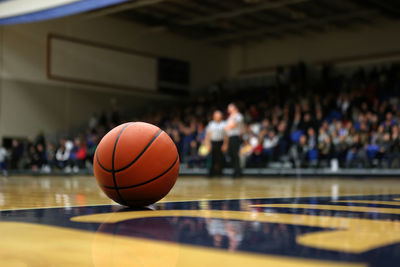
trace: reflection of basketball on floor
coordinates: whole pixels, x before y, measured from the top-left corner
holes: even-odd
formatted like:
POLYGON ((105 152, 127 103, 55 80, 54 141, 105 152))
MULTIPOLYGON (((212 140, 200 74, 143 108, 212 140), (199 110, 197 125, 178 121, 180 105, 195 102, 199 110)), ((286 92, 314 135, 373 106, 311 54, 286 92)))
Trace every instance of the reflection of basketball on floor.
POLYGON ((149 218, 144 219, 137 219, 124 221, 117 223, 104 223, 100 225, 95 235, 92 251, 93 256, 94 267, 120 267, 124 266, 143 267, 176 267, 179 255, 179 250, 177 246, 170 246, 167 242, 172 242, 176 240, 177 236, 173 227, 167 218, 149 218))
POLYGON ((94 173, 99 185, 106 195, 115 201, 123 205, 130 206, 142 206, 151 204, 163 198, 171 189, 175 183, 178 175, 179 167, 179 158, 175 144, 167 134, 156 126, 147 123, 139 122, 126 123, 116 127, 104 136, 97 148, 94 160, 94 173))

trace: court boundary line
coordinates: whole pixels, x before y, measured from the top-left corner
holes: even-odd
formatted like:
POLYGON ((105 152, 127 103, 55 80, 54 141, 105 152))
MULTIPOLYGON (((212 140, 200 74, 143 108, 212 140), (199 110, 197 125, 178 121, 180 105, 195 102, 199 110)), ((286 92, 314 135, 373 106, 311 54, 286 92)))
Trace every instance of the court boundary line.
MULTIPOLYGON (((309 195, 311 196, 285 197, 249 197, 245 198, 245 197, 232 198, 220 199, 222 198, 216 199, 211 199, 189 200, 181 200, 171 201, 161 200, 155 203, 156 204, 172 203, 189 202, 197 202, 212 201, 235 200, 239 200, 270 199, 279 199, 298 198, 321 197, 332 197, 329 195, 309 195)), ((5 209, 0 209, 0 212, 7 211, 28 210, 41 209, 64 208, 90 207, 105 206, 114 206, 127 207, 129 206, 124 206, 115 202, 116 203, 104 204, 81 205, 63 206, 53 206, 35 207, 27 208, 5 209)), ((337 197, 350 197, 371 196, 380 196, 383 194, 376 194, 360 195, 350 194, 348 195, 342 195, 337 197)), ((389 195, 400 195, 400 193, 396 194, 386 194, 389 195)), ((153 206, 154 204, 146 206, 146 207, 153 206)))

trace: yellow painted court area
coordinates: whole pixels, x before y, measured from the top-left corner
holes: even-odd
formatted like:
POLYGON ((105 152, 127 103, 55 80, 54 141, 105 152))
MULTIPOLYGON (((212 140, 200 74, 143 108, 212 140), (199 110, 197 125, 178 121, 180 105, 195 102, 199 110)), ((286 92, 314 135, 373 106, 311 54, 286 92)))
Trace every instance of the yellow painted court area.
POLYGON ((154 242, 144 239, 134 239, 102 234, 91 234, 85 232, 54 227, 32 225, 21 223, 0 223, 2 239, 0 243, 0 255, 2 266, 87 266, 104 267, 108 266, 169 267, 180 267, 191 266, 195 267, 210 266, 225 266, 240 267, 248 265, 257 267, 266 266, 301 267, 331 267, 335 266, 346 267, 357 267, 366 266, 363 264, 339 264, 332 262, 324 262, 312 260, 303 260, 273 256, 262 256, 245 253, 234 253, 217 250, 178 245, 162 242, 154 242))

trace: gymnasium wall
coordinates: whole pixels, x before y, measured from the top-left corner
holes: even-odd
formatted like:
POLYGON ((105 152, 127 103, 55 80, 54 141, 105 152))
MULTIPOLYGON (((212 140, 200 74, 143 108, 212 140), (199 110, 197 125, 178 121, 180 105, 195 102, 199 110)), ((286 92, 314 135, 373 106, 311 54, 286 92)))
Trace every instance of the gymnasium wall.
MULTIPOLYGON (((375 25, 359 27, 349 31, 333 30, 323 34, 310 33, 303 37, 299 36, 261 42, 251 42, 230 47, 218 47, 178 37, 160 29, 149 29, 124 21, 111 18, 87 19, 83 16, 76 16, 72 18, 67 18, 37 23, 0 27, 0 137, 7 136, 32 137, 40 130, 50 133, 64 131, 84 124, 93 113, 103 109, 108 110, 114 102, 122 109, 148 108, 157 103, 167 103, 181 100, 176 97, 138 91, 131 88, 125 89, 90 85, 49 79, 47 73, 47 42, 49 33, 115 46, 157 56, 168 57, 188 61, 191 65, 191 91, 227 77, 233 78, 243 73, 259 69, 266 69, 280 65, 292 64, 300 60, 313 63, 340 58, 356 56, 365 56, 377 53, 389 53, 400 50, 400 36, 398 32, 400 23, 383 21, 375 25)), ((88 74, 88 64, 63 65, 69 55, 57 58, 53 70, 57 73, 78 75, 87 74, 92 78, 99 74, 91 70, 88 74)), ((92 55, 93 66, 100 65, 104 73, 104 59, 96 61, 97 57, 92 55)), ((117 79, 121 73, 114 67, 110 67, 111 79, 117 79)), ((154 80, 147 84, 138 78, 137 82, 150 88, 154 87, 154 80)), ((80 50, 82 57, 88 56, 84 51, 80 50)), ((59 52, 65 43, 57 47, 59 52)), ((132 64, 129 60, 122 64, 132 64)))
POLYGON ((61 79, 61 80, 100 86, 115 87, 130 90, 141 90, 151 92, 157 91, 157 83, 158 79, 157 74, 158 62, 157 57, 139 53, 135 51, 128 51, 112 46, 110 47, 93 43, 87 43, 78 39, 72 39, 68 37, 52 35, 48 38, 48 77, 52 79, 61 79))
MULTIPOLYGON (((40 130, 51 133, 67 130, 84 124, 93 113, 102 109, 109 110, 113 101, 122 109, 147 108, 155 103, 164 103, 180 100, 176 97, 144 92, 129 88, 124 89, 75 83, 49 79, 47 75, 47 38, 49 33, 58 34, 139 51, 145 53, 188 61, 191 65, 191 81, 190 90, 212 83, 224 77, 227 72, 227 54, 223 49, 198 43, 164 32, 152 32, 147 29, 125 21, 108 18, 90 19, 80 16, 69 18, 31 24, 26 24, 0 27, 0 137, 33 137, 40 130)), ((88 64, 76 64, 68 66, 63 66, 63 61, 70 64, 64 55, 56 59, 55 71, 70 74, 88 74, 92 78, 99 74, 88 68, 88 64)), ((101 66, 102 71, 107 63, 92 55, 91 60, 94 68, 101 66)), ((116 61, 109 68, 111 79, 118 79, 121 72, 115 67, 116 61)), ((154 87, 155 81, 138 80, 139 85, 154 87)), ((82 51, 78 61, 89 54, 82 51)), ((62 48, 63 43, 57 49, 62 48)), ((121 56, 121 60, 127 60, 121 56)))
POLYGON ((304 36, 289 36, 282 39, 270 40, 262 42, 253 42, 241 45, 235 45, 230 49, 229 64, 229 76, 234 77, 242 73, 251 73, 257 71, 257 69, 269 69, 273 68, 277 65, 289 65, 302 60, 309 63, 318 63, 322 61, 335 60, 344 58, 361 56, 361 58, 377 54, 381 54, 396 52, 400 57, 400 22, 382 21, 374 25, 360 26, 347 30, 331 30, 323 34, 310 32, 304 36))

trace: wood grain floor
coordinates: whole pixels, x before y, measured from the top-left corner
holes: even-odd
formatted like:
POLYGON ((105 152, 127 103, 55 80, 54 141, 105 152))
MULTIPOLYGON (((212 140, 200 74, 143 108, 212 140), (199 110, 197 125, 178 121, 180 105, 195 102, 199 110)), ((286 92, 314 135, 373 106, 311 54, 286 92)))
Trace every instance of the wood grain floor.
MULTIPOLYGON (((224 178, 216 178, 210 179, 203 177, 180 177, 172 190, 161 202, 172 201, 204 200, 233 199, 292 197, 317 196, 338 196, 384 194, 400 194, 400 181, 394 178, 370 178, 366 179, 358 178, 354 179, 346 178, 245 178, 238 179, 224 178)), ((58 207, 92 205, 115 204, 104 195, 97 185, 94 177, 88 176, 56 177, 36 177, 14 176, 15 177, 0 178, 0 210, 46 207, 58 207)))

